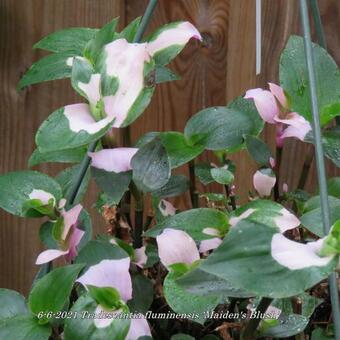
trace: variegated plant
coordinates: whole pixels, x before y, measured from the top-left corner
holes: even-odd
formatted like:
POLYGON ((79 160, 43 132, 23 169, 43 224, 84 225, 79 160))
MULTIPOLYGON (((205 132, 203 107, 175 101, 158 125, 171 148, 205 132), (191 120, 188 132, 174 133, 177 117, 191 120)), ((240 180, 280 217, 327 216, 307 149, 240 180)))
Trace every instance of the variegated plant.
MULTIPOLYGON (((340 244, 340 178, 330 179, 329 186, 333 228, 328 235, 323 235, 319 197, 310 195, 300 187, 289 191, 287 184, 280 188, 281 151, 286 138, 295 137, 301 142, 313 143, 307 72, 303 57, 302 37, 292 36, 280 58, 280 86, 269 82, 269 90, 252 89, 226 106, 208 108, 199 112, 188 121, 183 133, 175 131, 151 132, 141 137, 135 145, 119 145, 109 149, 102 142, 108 133, 123 131, 142 114, 150 102, 157 83, 178 79, 166 65, 174 59, 191 39, 202 40, 199 32, 190 22, 176 22, 163 26, 141 41, 138 37, 142 25, 137 18, 119 33, 117 18, 100 29, 74 28, 56 32, 38 42, 34 47, 53 52, 31 66, 20 82, 19 88, 48 80, 70 78, 73 88, 85 99, 82 103, 67 105, 57 110, 42 123, 36 135, 36 148, 29 161, 30 167, 45 162, 77 163, 54 178, 33 170, 8 173, 0 177, 0 206, 9 213, 26 218, 45 217, 39 235, 46 249, 37 256, 36 263, 40 268, 27 301, 15 291, 0 289, 0 339, 139 339, 172 337, 176 339, 216 339, 223 336, 239 340, 256 311, 264 312, 251 337, 280 338, 313 333, 312 340, 324 331, 309 323, 313 310, 322 302, 315 290, 339 264, 340 244), (254 189, 245 205, 237 196, 234 176, 240 176, 229 155, 246 148, 259 166, 253 177, 254 189), (107 234, 93 237, 90 217, 81 204, 91 176, 102 191, 95 205, 110 227, 107 234), (266 122, 276 126, 276 154, 272 152, 259 136, 266 122), (189 190, 193 209, 178 211, 170 199, 189 190), (195 163, 195 159, 206 150, 213 150, 216 163, 195 163), (213 183, 220 185, 220 192, 198 192, 197 180, 204 186, 213 183), (190 179, 172 170, 189 163, 190 179), (143 203, 150 197, 152 212, 146 214, 143 203), (234 314, 227 325, 223 315, 226 311, 234 314), (170 320, 159 322, 164 315, 170 320), (66 265, 52 267, 64 261, 66 265)), ((314 45, 325 155, 340 166, 340 129, 329 124, 340 114, 340 72, 332 59, 321 47, 314 45)))

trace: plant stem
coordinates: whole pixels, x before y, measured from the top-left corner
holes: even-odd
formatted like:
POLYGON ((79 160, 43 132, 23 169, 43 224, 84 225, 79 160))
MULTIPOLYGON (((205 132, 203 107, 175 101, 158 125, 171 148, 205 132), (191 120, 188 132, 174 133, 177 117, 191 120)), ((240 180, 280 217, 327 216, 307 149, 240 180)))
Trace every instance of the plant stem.
POLYGON ((282 155, 282 147, 277 147, 276 150, 276 165, 275 163, 276 180, 274 188, 274 199, 275 201, 279 201, 280 195, 279 185, 280 177, 280 171, 282 155))
MULTIPOLYGON (((300 0, 300 9, 304 35, 305 49, 305 56, 307 64, 309 81, 309 85, 313 118, 313 129, 316 153, 316 161, 320 192, 320 198, 323 223, 323 227, 325 235, 328 235, 331 225, 330 220, 330 216, 327 187, 327 183, 324 158, 323 153, 323 147, 321 137, 320 120, 318 110, 318 101, 316 87, 315 73, 309 22, 308 11, 306 0, 300 0)), ((329 278, 329 287, 332 306, 335 335, 336 340, 340 340, 340 315, 339 294, 337 284, 337 277, 334 271, 329 278)))
POLYGON ((256 309, 257 317, 252 319, 248 322, 244 331, 241 337, 242 340, 252 340, 256 338, 256 336, 254 335, 261 320, 261 314, 265 313, 267 309, 270 305, 273 300, 274 299, 263 297, 260 301, 258 306, 256 309))
POLYGON ((135 36, 133 40, 134 43, 139 42, 140 42, 145 31, 149 23, 153 13, 155 9, 157 4, 157 0, 149 0, 148 6, 147 7, 142 18, 139 26, 135 36))
POLYGON ((78 175, 76 179, 73 183, 69 196, 67 199, 67 204, 69 208, 73 205, 83 181, 90 164, 90 158, 88 154, 89 152, 93 152, 96 148, 99 141, 95 141, 88 146, 88 148, 87 152, 82 161, 80 164, 80 169, 78 175))
POLYGON ((192 159, 189 163, 189 175, 190 183, 189 187, 190 191, 190 196, 193 208, 198 208, 199 204, 198 198, 198 194, 196 188, 195 168, 195 163, 192 159))
POLYGON ((308 177, 309 171, 311 167, 311 164, 313 160, 314 156, 314 152, 312 146, 309 146, 307 152, 303 166, 300 176, 297 188, 303 190, 305 187, 308 177))

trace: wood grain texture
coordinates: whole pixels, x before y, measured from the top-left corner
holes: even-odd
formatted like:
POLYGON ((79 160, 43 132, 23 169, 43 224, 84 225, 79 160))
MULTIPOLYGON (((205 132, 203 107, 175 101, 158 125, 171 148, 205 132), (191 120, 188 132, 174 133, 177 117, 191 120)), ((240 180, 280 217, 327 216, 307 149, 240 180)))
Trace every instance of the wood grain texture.
MULTIPOLYGON (((255 0, 160 0, 148 31, 170 21, 189 20, 198 27, 205 39, 203 47, 193 40, 170 66, 182 79, 175 82, 158 86, 150 107, 130 128, 133 143, 147 131, 183 131, 186 121, 197 112, 206 107, 225 104, 249 88, 266 86, 266 81, 278 81, 278 57, 290 34, 300 32, 298 0, 262 0, 263 39, 262 72, 260 76, 255 76, 255 0)), ((15 87, 21 75, 31 64, 45 53, 31 49, 32 45, 42 37, 58 29, 74 26, 86 26, 99 27, 117 15, 121 17, 120 27, 143 13, 148 0, 26 0, 24 6, 22 0, 0 0, 0 106, 0 154, 1 160, 0 173, 27 168, 28 159, 34 148, 34 133, 44 119, 53 111, 63 105, 79 101, 67 81, 58 81, 37 85, 18 94, 15 87)), ((42 247, 38 238, 39 220, 26 220, 13 217, 1 211, 0 256, 0 286, 15 289, 27 295, 36 270, 34 260, 42 247)), ((321 0, 320 7, 329 50, 333 57, 340 63, 340 38, 339 34, 340 4, 337 0, 321 0)), ((296 186, 307 146, 292 139, 285 142, 281 172, 282 183, 287 182, 291 189, 296 186)), ((231 156, 239 167, 236 179, 237 193, 243 202, 247 199, 248 191, 252 189, 252 175, 257 167, 244 150, 239 154, 231 156)), ((274 130, 269 126, 262 133, 274 152, 274 130)), ((63 168, 59 165, 42 165, 38 169, 53 175, 63 168)), ((92 184, 85 205, 89 210, 96 197, 96 189, 92 184)), ((101 217, 94 213, 93 223, 97 232, 104 230, 104 223, 101 217)), ((176 206, 182 208, 190 207, 189 195, 173 201, 176 206)), ((315 168, 314 164, 307 183, 309 189, 315 188, 315 168)), ((334 176, 340 173, 331 163, 327 162, 328 176, 334 176)), ((212 154, 208 152, 199 157, 201 161, 217 161, 212 154)), ((209 186, 206 190, 212 191, 221 190, 217 186, 209 186)), ((187 167, 182 167, 177 171, 188 174, 187 167)))

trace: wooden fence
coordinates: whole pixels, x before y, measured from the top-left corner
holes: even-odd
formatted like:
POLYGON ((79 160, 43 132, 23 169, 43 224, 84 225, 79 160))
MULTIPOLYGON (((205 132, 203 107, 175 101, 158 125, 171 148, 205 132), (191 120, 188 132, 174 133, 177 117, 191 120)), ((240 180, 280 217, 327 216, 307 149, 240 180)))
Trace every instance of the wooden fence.
MULTIPOLYGON (((255 0, 160 0, 149 30, 162 24, 177 20, 188 20, 194 23, 205 37, 206 44, 198 48, 197 42, 190 44, 172 64, 172 69, 181 76, 181 80, 159 86, 149 108, 132 126, 132 141, 148 131, 162 131, 166 130, 183 131, 186 121, 199 110, 214 105, 223 105, 249 88, 264 86, 267 81, 277 81, 278 70, 277 63, 280 52, 291 34, 300 32, 298 0, 262 0, 263 29, 262 72, 260 76, 255 76, 255 0)), ((121 28, 134 18, 143 14, 147 0, 0 0, 0 130, 0 173, 27 168, 27 161, 34 148, 34 135, 41 122, 58 107, 79 101, 68 81, 58 81, 37 85, 17 94, 15 87, 20 77, 33 62, 43 55, 42 51, 32 50, 32 45, 42 37, 56 30, 67 27, 82 26, 99 27, 119 15, 121 28)), ((19 219, 1 211, 0 228, 0 286, 18 290, 26 295, 37 269, 33 262, 42 248, 38 235, 40 221, 19 219)), ((340 64, 340 2, 336 0, 319 0, 329 51, 340 64)), ((282 183, 286 182, 291 189, 296 186, 307 146, 295 140, 285 141, 281 171, 282 183)), ((244 201, 252 184, 252 175, 256 167, 245 151, 234 156, 238 169, 236 180, 237 193, 244 201)), ((38 170, 54 175, 64 167, 55 164, 38 166, 38 170)), ((90 210, 98 192, 92 183, 85 205, 90 210)), ((94 212, 93 223, 96 232, 105 230, 103 219, 94 212)), ((267 126, 263 134, 273 149, 274 130, 267 126)), ((316 177, 314 165, 307 182, 309 189, 315 188, 316 177)), ((340 173, 331 163, 327 161, 328 175, 333 176, 340 173)), ((175 201, 175 206, 190 206, 189 197, 175 201)), ((202 159, 212 159, 212 154, 203 154, 202 159)), ((186 173, 188 169, 182 168, 181 172, 186 173)))

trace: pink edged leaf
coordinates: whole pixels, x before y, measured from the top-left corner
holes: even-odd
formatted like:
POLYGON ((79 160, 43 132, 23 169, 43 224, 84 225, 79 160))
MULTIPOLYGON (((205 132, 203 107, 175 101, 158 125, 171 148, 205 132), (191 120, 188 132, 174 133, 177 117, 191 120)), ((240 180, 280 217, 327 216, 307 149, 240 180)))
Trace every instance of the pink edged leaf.
POLYGON ((161 234, 156 237, 158 248, 159 256, 161 261, 165 267, 169 268, 170 265, 178 263, 192 264, 194 262, 200 259, 200 256, 196 245, 194 240, 185 232, 181 230, 166 228, 161 234))
POLYGON ((67 249, 66 251, 55 249, 48 249, 39 254, 39 255, 36 260, 36 264, 39 265, 52 261, 57 258, 62 256, 68 254, 69 251, 67 249))
POLYGON ((126 302, 132 298, 132 284, 131 277, 129 272, 130 262, 130 258, 126 258, 117 260, 103 260, 97 264, 90 267, 77 281, 86 287, 86 285, 92 285, 98 287, 112 287, 118 290, 122 300, 126 302))
POLYGON ((81 240, 85 233, 83 230, 79 229, 75 226, 72 226, 71 231, 71 235, 69 241, 69 246, 68 244, 69 251, 67 255, 66 254, 66 259, 70 262, 76 257, 78 253, 77 248, 81 240))
POLYGON ((270 92, 273 94, 280 104, 284 109, 288 109, 289 107, 288 101, 282 87, 273 83, 268 83, 269 85, 270 92))
POLYGON ((288 230, 294 229, 300 225, 300 221, 295 215, 290 212, 285 208, 283 208, 278 212, 282 215, 274 218, 274 221, 276 225, 280 230, 281 234, 288 230))
POLYGON ((79 204, 78 204, 75 206, 67 211, 62 211, 62 215, 64 220, 64 227, 62 235, 62 239, 65 240, 66 240, 67 237, 71 227, 76 224, 77 221, 80 213, 83 207, 79 204))
POLYGON ((146 263, 148 258, 146 254, 146 248, 144 245, 143 247, 135 249, 134 254, 135 259, 134 259, 133 263, 135 263, 138 267, 143 268, 146 263))
POLYGON ((211 250, 215 249, 222 243, 222 239, 217 237, 210 239, 201 241, 199 248, 199 252, 202 253, 204 253, 211 250))
POLYGON ((161 200, 160 201, 158 207, 161 213, 164 217, 171 216, 175 215, 176 211, 176 208, 170 202, 163 199, 161 200))
POLYGON ((124 39, 117 39, 105 46, 102 63, 105 68, 107 76, 117 78, 119 83, 118 88, 114 95, 104 96, 103 98, 105 111, 108 116, 114 118, 114 122, 113 127, 121 127, 126 119, 131 108, 144 88, 144 78, 145 64, 150 62, 150 56, 146 49, 146 44, 129 43, 124 39))
POLYGON ((161 28, 153 34, 147 45, 147 49, 148 53, 152 56, 164 49, 168 48, 172 46, 182 46, 186 45, 188 41, 192 38, 202 41, 202 38, 199 32, 194 25, 188 22, 179 22, 181 23, 167 25, 161 28))
POLYGON ((74 104, 65 106, 63 114, 67 119, 69 124, 69 128, 72 132, 77 133, 81 131, 85 131, 89 134, 94 134, 99 132, 113 122, 114 117, 108 115, 107 117, 97 121, 93 117, 89 105, 82 103, 74 104))
POLYGON ((259 114, 264 121, 272 124, 276 124, 274 119, 279 113, 279 109, 276 100, 274 96, 270 91, 259 89, 252 89, 247 91, 244 97, 246 99, 253 99, 259 114))
POLYGON ((105 149, 101 150, 97 152, 88 153, 92 160, 92 166, 99 169, 102 169, 108 172, 113 172, 118 173, 127 171, 131 170, 131 160, 138 150, 138 148, 127 148, 121 147, 123 148, 105 149))
POLYGON ((90 104, 94 106, 100 101, 101 97, 100 91, 100 87, 101 75, 99 74, 92 74, 88 83, 78 82, 78 86, 81 91, 85 94, 90 104))
POLYGON ((284 129, 281 135, 281 138, 294 137, 298 138, 299 140, 304 141, 305 137, 312 129, 310 123, 303 117, 297 113, 295 112, 290 112, 286 117, 286 119, 281 119, 277 117, 274 119, 278 122, 288 125, 289 126, 285 129, 284 129))
POLYGON ((269 171, 259 170, 254 174, 253 179, 253 183, 254 187, 261 197, 270 196, 272 190, 276 182, 276 178, 271 169, 264 169, 267 170, 271 170, 269 171))
POLYGON ((290 269, 291 270, 297 270, 315 266, 325 266, 332 260, 334 256, 321 257, 319 253, 322 247, 324 239, 304 244, 300 243, 290 240, 281 234, 275 234, 272 239, 271 244, 271 255, 274 259, 277 262, 281 265, 290 269))
POLYGON ((136 319, 132 318, 131 321, 129 331, 126 337, 126 340, 136 340, 140 338, 141 337, 151 337, 151 333, 149 324, 145 318, 136 319))
POLYGON ((29 197, 31 200, 36 199, 40 200, 44 205, 47 205, 52 198, 54 205, 56 201, 56 200, 54 196, 50 193, 47 192, 43 190, 38 189, 34 189, 29 195, 29 197))

